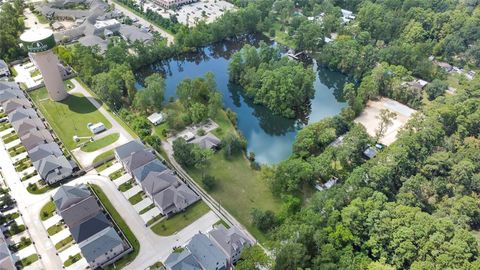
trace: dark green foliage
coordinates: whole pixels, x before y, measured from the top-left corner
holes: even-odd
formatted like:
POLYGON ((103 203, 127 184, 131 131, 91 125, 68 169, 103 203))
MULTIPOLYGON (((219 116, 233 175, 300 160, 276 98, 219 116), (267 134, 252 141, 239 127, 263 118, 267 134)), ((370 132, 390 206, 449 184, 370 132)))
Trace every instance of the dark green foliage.
POLYGON ((428 99, 431 100, 433 100, 439 96, 443 95, 448 88, 448 84, 446 82, 436 79, 429 84, 425 87, 425 90, 428 95, 428 99))
POLYGON ((214 190, 217 184, 217 179, 214 177, 209 175, 205 175, 202 180, 202 184, 204 189, 208 191, 210 191, 214 190))
POLYGON ((24 6, 23 1, 16 0, 10 3, 6 3, 2 4, 0 12, 0 58, 8 62, 15 60, 18 58, 26 56, 26 51, 19 46, 20 43, 19 36, 24 29, 24 25, 23 18, 19 16, 23 15, 23 10, 24 6))
POLYGON ((277 224, 277 219, 275 215, 272 211, 266 210, 268 211, 263 211, 259 209, 253 209, 251 214, 252 216, 252 223, 259 229, 264 232, 267 232, 273 229, 274 229, 277 224))

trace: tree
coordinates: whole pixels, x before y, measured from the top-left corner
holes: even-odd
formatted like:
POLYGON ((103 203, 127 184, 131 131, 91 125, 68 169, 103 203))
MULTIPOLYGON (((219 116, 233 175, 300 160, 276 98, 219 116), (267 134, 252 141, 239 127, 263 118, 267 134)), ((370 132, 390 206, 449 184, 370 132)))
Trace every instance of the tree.
POLYGON ((223 139, 221 143, 221 147, 224 151, 226 158, 228 158, 232 157, 232 156, 242 152, 242 150, 244 150, 246 146, 246 142, 244 138, 240 138, 240 137, 233 133, 228 133, 223 139))
POLYGON ((267 232, 273 229, 277 224, 277 219, 275 215, 272 211, 268 210, 267 211, 263 211, 259 209, 253 209, 251 213, 252 218, 252 222, 257 228, 263 232, 267 232))
POLYGON ((376 117, 379 121, 379 124, 375 132, 375 137, 377 142, 378 141, 384 136, 390 125, 392 125, 393 121, 396 119, 397 115, 396 113, 391 111, 387 109, 381 109, 380 114, 376 117))
POLYGON ((448 84, 447 82, 436 79, 433 80, 433 81, 425 86, 425 90, 428 95, 428 99, 431 100, 433 100, 439 96, 443 95, 448 88, 448 84))
POLYGON ((165 82, 162 76, 156 73, 154 73, 145 79, 146 87, 138 92, 135 96, 134 102, 134 106, 137 110, 145 112, 156 110, 161 110, 163 101, 164 100, 165 82))
POLYGON ((205 190, 210 191, 214 190, 217 184, 217 179, 214 177, 210 175, 205 175, 202 179, 202 184, 205 190))
POLYGON ((245 248, 242 250, 240 259, 235 266, 235 269, 240 270, 255 270, 268 269, 271 264, 271 259, 267 256, 262 248, 258 245, 253 245, 253 246, 245 248))

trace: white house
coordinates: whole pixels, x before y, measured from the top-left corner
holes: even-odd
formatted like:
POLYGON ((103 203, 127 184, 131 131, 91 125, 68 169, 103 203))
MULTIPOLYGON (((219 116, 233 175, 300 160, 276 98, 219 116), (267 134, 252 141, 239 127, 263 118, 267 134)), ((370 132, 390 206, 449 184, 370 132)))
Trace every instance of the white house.
POLYGON ((88 125, 88 127, 91 131, 93 134, 97 134, 106 130, 106 128, 104 124, 100 122, 99 123, 91 124, 88 125))
POLYGON ((156 112, 147 117, 147 119, 154 125, 158 125, 162 123, 165 119, 163 114, 161 113, 156 112))

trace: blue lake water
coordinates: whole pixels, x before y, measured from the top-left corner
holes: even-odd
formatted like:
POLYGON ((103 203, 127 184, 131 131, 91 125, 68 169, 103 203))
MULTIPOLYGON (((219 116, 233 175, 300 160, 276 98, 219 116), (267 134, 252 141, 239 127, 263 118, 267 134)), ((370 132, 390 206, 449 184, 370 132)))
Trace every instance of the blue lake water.
POLYGON ((214 73, 218 88, 223 94, 224 106, 235 112, 238 118, 238 127, 247 140, 247 150, 255 153, 256 160, 263 164, 274 164, 285 159, 290 155, 297 132, 307 123, 315 122, 330 116, 337 115, 346 104, 341 96, 341 91, 347 79, 343 74, 312 65, 316 71, 315 95, 311 102, 311 111, 307 119, 302 121, 289 119, 272 114, 268 109, 260 105, 256 105, 249 99, 243 97, 241 89, 237 86, 229 84, 228 66, 231 55, 239 49, 246 43, 257 45, 258 38, 248 40, 224 42, 201 49, 198 53, 185 58, 159 62, 146 69, 139 72, 138 77, 137 87, 141 87, 141 80, 153 72, 160 72, 165 75, 166 85, 165 100, 175 96, 176 87, 180 81, 186 78, 193 78, 203 76, 208 72, 214 73))

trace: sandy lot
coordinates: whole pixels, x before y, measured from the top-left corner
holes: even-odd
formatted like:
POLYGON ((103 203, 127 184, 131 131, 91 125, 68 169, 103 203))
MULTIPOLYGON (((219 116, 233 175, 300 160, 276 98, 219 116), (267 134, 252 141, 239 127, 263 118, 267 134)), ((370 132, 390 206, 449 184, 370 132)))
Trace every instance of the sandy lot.
POLYGON ((416 112, 416 110, 412 109, 407 106, 388 98, 381 98, 380 100, 374 101, 369 101, 363 112, 357 117, 354 121, 363 125, 366 129, 369 135, 374 137, 380 122, 378 118, 382 109, 387 109, 393 112, 397 113, 397 117, 393 122, 388 128, 384 136, 379 140, 381 144, 388 145, 392 144, 395 140, 398 132, 407 122, 411 118, 412 114, 416 112))

